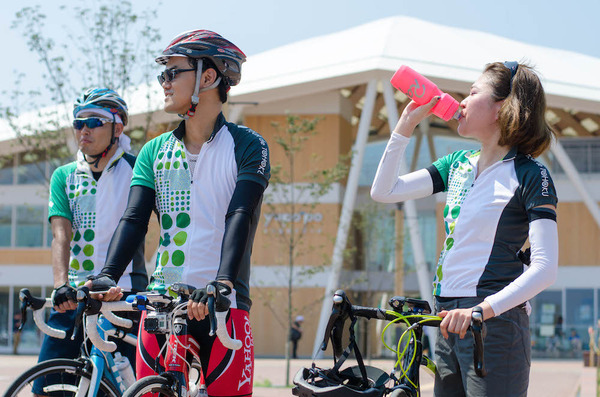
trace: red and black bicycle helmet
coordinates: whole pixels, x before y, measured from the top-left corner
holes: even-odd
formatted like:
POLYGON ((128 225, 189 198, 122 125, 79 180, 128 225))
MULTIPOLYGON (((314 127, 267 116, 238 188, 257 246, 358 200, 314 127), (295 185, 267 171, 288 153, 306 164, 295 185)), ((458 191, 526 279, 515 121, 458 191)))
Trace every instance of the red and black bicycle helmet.
POLYGON ((246 55, 235 45, 215 32, 207 30, 195 30, 185 32, 175 37, 162 53, 162 55, 156 58, 156 62, 162 65, 166 64, 170 56, 183 56, 197 59, 208 58, 215 64, 228 86, 232 86, 236 85, 240 82, 241 76, 241 65, 246 59, 246 55))

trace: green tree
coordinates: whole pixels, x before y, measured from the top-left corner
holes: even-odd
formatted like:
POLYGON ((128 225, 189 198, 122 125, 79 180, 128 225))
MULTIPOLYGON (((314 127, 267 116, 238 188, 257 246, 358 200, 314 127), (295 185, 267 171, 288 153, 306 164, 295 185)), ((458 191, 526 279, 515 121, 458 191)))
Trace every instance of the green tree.
MULTIPOLYGON (((34 90, 23 91, 20 87, 27 76, 18 72, 13 89, 3 93, 4 102, 0 104, 0 115, 16 133, 16 143, 22 151, 42 153, 60 164, 71 158, 77 149, 72 128, 70 124, 73 100, 89 87, 102 86, 110 88, 122 95, 126 90, 141 84, 149 84, 157 67, 152 60, 159 51, 155 43, 160 41, 159 31, 151 26, 158 12, 153 7, 145 7, 141 13, 135 13, 129 0, 106 0, 88 4, 82 0, 74 6, 61 6, 60 11, 66 21, 78 21, 62 28, 60 37, 52 37, 46 33, 47 18, 42 7, 26 7, 17 12, 11 28, 22 32, 31 51, 37 55, 45 86, 34 90), (36 113, 29 121, 18 117, 27 111, 36 113), (54 106, 45 107, 41 104, 48 98, 41 93, 49 96, 54 106)), ((140 146, 144 142, 151 123, 151 115, 148 111, 145 122, 129 130, 134 145, 140 146)), ((150 111, 150 90, 147 90, 146 99, 150 111)))
MULTIPOLYGON (((305 148, 306 142, 317 134, 318 118, 310 120, 293 115, 287 115, 285 127, 273 122, 276 131, 275 142, 282 150, 285 155, 281 162, 273 164, 271 171, 270 190, 265 198, 265 204, 268 209, 269 229, 273 231, 273 240, 287 248, 286 263, 288 267, 287 278, 287 308, 284 320, 273 307, 277 297, 263 297, 264 304, 270 308, 275 318, 287 333, 291 329, 293 316, 301 312, 303 308, 314 303, 306 302, 301 308, 293 302, 292 295, 294 288, 295 277, 308 276, 316 272, 322 271, 323 267, 315 266, 300 272, 294 271, 297 258, 319 248, 306 243, 305 238, 310 231, 311 220, 320 215, 315 210, 320 201, 332 188, 334 184, 341 181, 347 174, 348 169, 346 156, 342 156, 332 168, 319 168, 317 165, 320 159, 314 154, 311 161, 313 171, 305 172, 306 165, 298 163, 297 155, 305 148), (277 203, 273 202, 276 196, 277 203)), ((285 386, 289 385, 290 373, 290 341, 286 336, 285 349, 286 366, 285 377, 285 386)), ((323 265, 330 262, 324 257, 323 265)))

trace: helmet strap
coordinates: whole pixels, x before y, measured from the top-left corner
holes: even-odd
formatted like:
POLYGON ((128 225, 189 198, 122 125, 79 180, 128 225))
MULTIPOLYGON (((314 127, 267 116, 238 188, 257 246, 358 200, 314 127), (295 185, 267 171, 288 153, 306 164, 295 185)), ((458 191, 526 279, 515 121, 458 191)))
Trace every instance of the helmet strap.
POLYGON ((86 162, 96 168, 98 168, 99 161, 106 156, 112 147, 117 141, 119 137, 115 137, 115 118, 113 113, 113 120, 111 132, 111 139, 109 144, 104 151, 98 154, 94 155, 88 155, 84 154, 84 158, 86 162), (94 159, 93 161, 88 161, 87 157, 94 159))
MULTIPOLYGON (((354 327, 358 319, 351 314, 351 324, 349 328, 349 343, 348 347, 344 350, 339 358, 335 357, 334 353, 334 365, 330 370, 332 374, 337 374, 342 365, 353 351, 362 377, 363 384, 366 388, 369 383, 363 359, 357 344, 355 336, 354 327)), ((331 335, 333 346, 333 334, 332 337, 331 335)))
POLYGON ((199 58, 197 64, 196 76, 194 92, 191 98, 191 103, 190 108, 185 115, 179 114, 180 117, 186 120, 195 115, 195 111, 199 101, 198 95, 201 93, 214 88, 218 86, 221 81, 221 77, 219 75, 212 84, 201 89, 200 88, 203 62, 202 58, 199 58))

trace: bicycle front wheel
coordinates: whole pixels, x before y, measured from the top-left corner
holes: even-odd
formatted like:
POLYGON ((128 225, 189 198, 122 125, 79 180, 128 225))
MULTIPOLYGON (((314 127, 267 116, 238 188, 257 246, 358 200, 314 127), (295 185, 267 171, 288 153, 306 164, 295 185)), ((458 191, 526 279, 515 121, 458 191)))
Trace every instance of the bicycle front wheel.
POLYGON ((171 382, 166 378, 159 375, 154 375, 145 377, 137 381, 124 392, 123 397, 139 397, 151 392, 153 396, 161 396, 178 397, 175 392, 171 388, 171 382))
MULTIPOLYGON (((91 373, 86 366, 85 361, 66 359, 53 359, 38 364, 25 372, 14 381, 4 394, 4 397, 30 396, 34 394, 56 397, 69 396, 75 396, 80 388, 85 388, 89 387, 91 380, 91 373)), ((120 397, 120 393, 116 387, 103 376, 100 380, 100 385, 97 397, 120 397)))

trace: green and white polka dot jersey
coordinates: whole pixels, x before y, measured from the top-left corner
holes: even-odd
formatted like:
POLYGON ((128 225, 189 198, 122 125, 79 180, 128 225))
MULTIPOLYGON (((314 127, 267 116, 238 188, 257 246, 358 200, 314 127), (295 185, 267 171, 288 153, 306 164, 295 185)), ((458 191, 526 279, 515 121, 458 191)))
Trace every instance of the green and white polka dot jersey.
MULTIPOLYGON (((97 274, 104 264, 109 243, 113 233, 126 207, 129 183, 131 179, 134 157, 119 149, 98 181, 94 180, 88 165, 82 159, 57 168, 51 178, 49 202, 49 219, 54 216, 60 216, 69 219, 72 225, 72 239, 70 245, 69 280, 73 286, 82 286, 89 275, 97 274)), ((131 289, 131 278, 123 277, 120 285, 126 290, 131 289)), ((131 273, 132 266, 131 262, 125 273, 131 273)))
POLYGON ((456 152, 451 160, 451 164, 448 168, 448 190, 446 204, 443 212, 446 235, 436 270, 433 286, 434 290, 434 295, 439 295, 441 287, 440 283, 443 279, 443 274, 442 265, 447 254, 452 248, 454 244, 454 233, 457 220, 460 214, 461 207, 470 189, 472 188, 475 177, 474 167, 469 162, 465 151, 460 152, 456 152))
MULTIPOLYGON (((149 289, 162 291, 175 282, 183 282, 196 287, 202 287, 215 278, 220 265, 221 249, 225 226, 225 217, 237 180, 253 180, 266 187, 268 180, 268 169, 261 168, 264 146, 264 156, 269 156, 264 139, 249 129, 225 122, 222 114, 217 121, 212 138, 203 145, 198 157, 192 179, 183 141, 184 123, 174 131, 163 134, 144 145, 137 159, 131 186, 142 185, 153 189, 156 194, 156 201, 161 227, 157 257, 157 264, 149 289)), ((248 284, 248 279, 241 282, 248 284)))
POLYGON ((446 204, 443 212, 446 237, 439 259, 434 280, 434 295, 448 297, 489 296, 499 291, 523 273, 523 265, 517 257, 517 253, 522 247, 528 236, 530 211, 537 206, 557 204, 557 196, 547 170, 540 162, 513 149, 501 160, 491 165, 477 176, 477 167, 480 151, 458 151, 440 159, 428 168, 434 185, 433 193, 447 190, 446 204))

